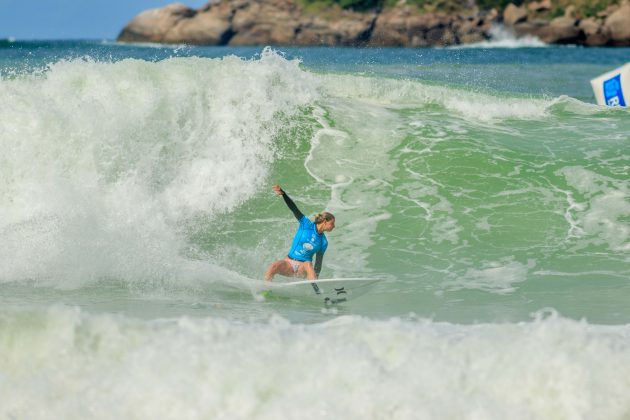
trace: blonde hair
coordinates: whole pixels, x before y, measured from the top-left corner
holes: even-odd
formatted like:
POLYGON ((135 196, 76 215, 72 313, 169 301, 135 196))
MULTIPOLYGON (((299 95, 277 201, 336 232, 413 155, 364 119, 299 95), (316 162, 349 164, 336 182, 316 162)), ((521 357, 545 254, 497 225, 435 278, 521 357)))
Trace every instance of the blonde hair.
POLYGON ((325 211, 318 214, 314 216, 314 222, 316 225, 326 221, 336 220, 333 214, 325 211))

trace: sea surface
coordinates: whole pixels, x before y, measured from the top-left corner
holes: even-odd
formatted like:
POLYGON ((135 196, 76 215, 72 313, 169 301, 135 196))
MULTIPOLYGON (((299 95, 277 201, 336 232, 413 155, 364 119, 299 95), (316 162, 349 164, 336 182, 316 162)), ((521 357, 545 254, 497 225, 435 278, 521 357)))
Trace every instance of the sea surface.
POLYGON ((534 40, 485 43, 462 48, 406 49, 195 47, 180 45, 122 45, 109 41, 26 41, 0 40, 0 419, 630 419, 630 110, 596 106, 589 80, 630 60, 630 48, 546 47, 534 40), (321 277, 370 277, 384 279, 367 295, 342 305, 329 306, 264 296, 262 278, 266 265, 286 255, 297 225, 290 211, 270 187, 279 182, 307 216, 326 210, 335 213, 337 228, 331 233, 321 277))

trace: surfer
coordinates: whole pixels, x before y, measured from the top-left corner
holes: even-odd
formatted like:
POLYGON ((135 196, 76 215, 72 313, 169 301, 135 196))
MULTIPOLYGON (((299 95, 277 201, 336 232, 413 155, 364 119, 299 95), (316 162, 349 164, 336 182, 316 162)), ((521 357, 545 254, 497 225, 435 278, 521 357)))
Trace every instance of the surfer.
POLYGON ((330 212, 323 212, 316 215, 313 221, 309 220, 297 207, 291 199, 279 185, 273 185, 273 189, 277 195, 281 196, 298 221, 299 225, 290 250, 286 258, 272 263, 268 268, 265 274, 265 281, 271 281, 276 274, 291 277, 305 277, 310 280, 317 279, 321 270, 323 257, 328 245, 324 232, 331 232, 335 226, 335 218, 330 212), (312 260, 314 255, 317 257, 313 267, 312 260))

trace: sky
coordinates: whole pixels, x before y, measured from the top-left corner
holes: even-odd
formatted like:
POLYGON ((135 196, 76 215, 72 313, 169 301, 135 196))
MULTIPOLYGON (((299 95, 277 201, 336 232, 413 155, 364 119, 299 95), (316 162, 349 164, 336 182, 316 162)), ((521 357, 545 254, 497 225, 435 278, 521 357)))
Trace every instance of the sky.
POLYGON ((122 29, 131 19, 144 10, 161 7, 174 2, 180 2, 192 8, 198 8, 208 3, 209 0, 68 0, 0 0, 0 39, 14 38, 20 40, 83 39, 114 40, 122 29))

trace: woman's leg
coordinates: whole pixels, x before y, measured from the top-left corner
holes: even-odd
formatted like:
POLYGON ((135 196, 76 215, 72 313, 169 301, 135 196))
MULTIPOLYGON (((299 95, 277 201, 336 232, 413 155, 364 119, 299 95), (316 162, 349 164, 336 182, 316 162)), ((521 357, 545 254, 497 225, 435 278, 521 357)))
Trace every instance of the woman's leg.
POLYGON ((278 274, 285 276, 290 277, 295 275, 293 268, 289 262, 285 260, 279 260, 274 262, 270 265, 265 273, 265 281, 272 281, 273 277, 278 274))
POLYGON ((303 263, 302 263, 297 273, 298 276, 305 277, 309 280, 316 280, 316 276, 312 263, 313 262, 307 261, 303 263))

